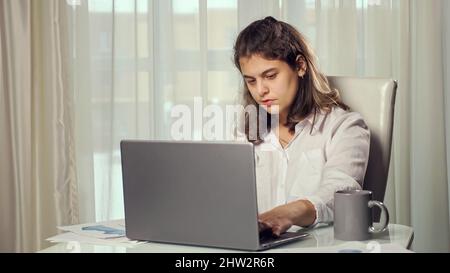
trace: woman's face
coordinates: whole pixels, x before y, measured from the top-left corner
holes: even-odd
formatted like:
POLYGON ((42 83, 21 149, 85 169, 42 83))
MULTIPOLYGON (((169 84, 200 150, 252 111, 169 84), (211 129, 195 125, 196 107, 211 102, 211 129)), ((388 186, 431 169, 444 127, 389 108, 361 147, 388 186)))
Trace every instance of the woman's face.
POLYGON ((295 72, 286 62, 278 60, 269 60, 257 54, 254 54, 248 57, 244 57, 239 60, 242 74, 249 91, 256 102, 263 107, 268 112, 276 115, 274 106, 278 106, 279 113, 285 118, 287 115, 296 95, 298 88, 298 78, 303 76, 304 72, 300 70, 295 72))

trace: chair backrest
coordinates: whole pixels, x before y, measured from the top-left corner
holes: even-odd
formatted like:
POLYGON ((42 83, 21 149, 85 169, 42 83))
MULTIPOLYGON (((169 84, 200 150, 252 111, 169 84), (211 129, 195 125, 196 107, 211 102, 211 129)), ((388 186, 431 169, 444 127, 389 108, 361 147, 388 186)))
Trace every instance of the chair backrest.
MULTIPOLYGON (((365 120, 371 133, 369 161, 363 185, 363 189, 372 190, 374 199, 383 202, 385 193, 389 168, 391 149, 395 100, 397 85, 396 81, 391 79, 371 78, 332 77, 328 77, 331 87, 339 90, 343 102, 350 107, 352 111, 359 112, 365 120)), ((379 212, 377 211, 374 216, 375 219, 379 219, 379 212)))

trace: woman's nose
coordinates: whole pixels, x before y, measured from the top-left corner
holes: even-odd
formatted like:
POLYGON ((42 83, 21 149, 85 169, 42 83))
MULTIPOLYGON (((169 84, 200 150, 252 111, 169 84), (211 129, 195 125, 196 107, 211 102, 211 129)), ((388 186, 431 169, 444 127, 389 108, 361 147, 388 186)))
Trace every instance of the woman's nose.
POLYGON ((262 97, 268 93, 269 91, 268 87, 261 81, 257 84, 257 90, 258 94, 262 97))

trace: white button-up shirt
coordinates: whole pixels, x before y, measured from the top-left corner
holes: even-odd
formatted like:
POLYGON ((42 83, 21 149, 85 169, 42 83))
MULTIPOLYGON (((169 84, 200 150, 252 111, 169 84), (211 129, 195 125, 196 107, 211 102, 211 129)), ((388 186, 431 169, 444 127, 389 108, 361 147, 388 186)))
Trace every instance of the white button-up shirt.
POLYGON ((329 113, 317 111, 314 126, 313 123, 314 114, 310 115, 295 126, 295 133, 289 144, 283 149, 275 133, 271 131, 263 138, 264 142, 255 146, 255 154, 258 204, 259 214, 267 211, 279 205, 302 199, 309 200, 314 206, 316 210, 316 223, 333 221, 334 192, 347 189, 360 189, 363 181, 368 161, 370 140, 370 133, 360 113, 346 111, 340 108, 336 107, 329 113))

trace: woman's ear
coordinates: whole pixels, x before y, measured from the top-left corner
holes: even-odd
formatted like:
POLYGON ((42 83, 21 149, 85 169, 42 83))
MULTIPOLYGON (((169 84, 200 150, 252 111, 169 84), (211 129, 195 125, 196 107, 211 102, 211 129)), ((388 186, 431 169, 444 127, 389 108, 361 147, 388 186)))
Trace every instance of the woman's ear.
POLYGON ((297 69, 298 76, 301 78, 305 75, 307 70, 307 66, 306 61, 303 55, 298 55, 296 59, 297 69))

